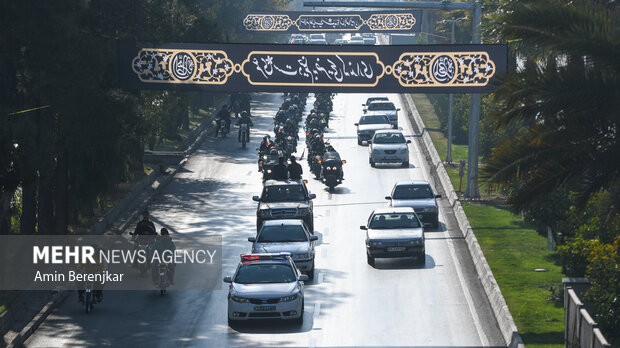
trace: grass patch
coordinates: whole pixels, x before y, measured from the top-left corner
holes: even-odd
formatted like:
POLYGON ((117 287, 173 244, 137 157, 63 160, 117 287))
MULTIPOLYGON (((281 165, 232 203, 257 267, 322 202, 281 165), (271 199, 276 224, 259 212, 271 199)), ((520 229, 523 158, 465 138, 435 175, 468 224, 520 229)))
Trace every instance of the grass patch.
MULTIPOLYGON (((563 276, 557 253, 546 251, 546 238, 539 236, 533 227, 527 225, 505 207, 482 204, 475 204, 464 202, 463 207, 488 262, 498 283, 519 331, 527 347, 564 347, 564 311, 561 299, 563 292, 561 281, 563 276), (532 272, 537 268, 544 268, 550 272, 532 272)), ((440 130, 440 124, 432 105, 426 96, 421 94, 413 94, 412 97, 430 136, 441 158, 445 160, 447 152, 447 139, 440 130)), ((467 161, 467 145, 453 145, 452 150, 453 163, 457 163, 462 159, 467 161)), ((458 190, 459 182, 458 167, 445 166, 454 187, 458 190)), ((478 183, 482 193, 487 189, 485 183, 478 183)), ((463 177, 462 190, 466 188, 466 177, 463 177)))
POLYGON ((560 300, 561 282, 562 277, 561 268, 554 258, 557 253, 546 250, 547 242, 545 238, 537 234, 534 228, 524 223, 507 209, 489 205, 464 203, 463 207, 471 225, 503 294, 511 313, 527 347, 564 347, 564 313, 563 304, 560 300), (538 268, 546 269, 550 272, 532 272, 538 268))

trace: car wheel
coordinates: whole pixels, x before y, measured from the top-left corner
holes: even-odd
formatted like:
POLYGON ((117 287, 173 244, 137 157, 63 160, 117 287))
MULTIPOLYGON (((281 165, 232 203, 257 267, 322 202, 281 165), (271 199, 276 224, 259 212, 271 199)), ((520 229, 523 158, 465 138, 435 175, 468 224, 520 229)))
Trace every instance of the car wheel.
POLYGON ((232 318, 228 317, 228 325, 229 327, 233 327, 237 325, 238 324, 238 320, 230 319, 232 318))
POLYGON ((402 167, 408 168, 409 166, 409 161, 404 162, 402 163, 402 167))
POLYGON ((295 323, 300 325, 303 324, 304 308, 304 301, 302 298, 302 303, 301 312, 299 318, 294 319, 294 321, 295 323))
POLYGON ((357 139, 357 144, 361 146, 362 144, 362 142, 360 138, 357 139))
POLYGON ((376 165, 374 161, 371 160, 373 159, 369 159, 369 164, 370 162, 371 167, 374 167, 372 168, 376 167, 376 165))
POLYGON ((370 266, 375 267, 375 258, 371 256, 368 253, 367 256, 367 262, 370 266))
POLYGON ((313 261, 311 269, 308 273, 308 278, 309 280, 313 280, 314 279, 314 275, 315 265, 314 261, 313 261))
POLYGON ((420 254, 422 255, 418 255, 417 260, 418 265, 425 266, 426 262, 425 254, 420 254))

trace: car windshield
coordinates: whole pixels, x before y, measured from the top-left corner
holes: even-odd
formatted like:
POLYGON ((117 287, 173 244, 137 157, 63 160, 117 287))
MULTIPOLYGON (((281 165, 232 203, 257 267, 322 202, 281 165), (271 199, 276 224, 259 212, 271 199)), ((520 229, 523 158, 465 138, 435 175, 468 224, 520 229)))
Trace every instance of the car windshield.
POLYGON ((261 231, 257 239, 257 243, 273 243, 296 242, 307 242, 308 238, 306 233, 304 229, 301 225, 280 225, 276 226, 264 226, 261 231))
POLYGON ((316 40, 315 39, 323 40, 326 38, 321 34, 312 34, 310 35, 310 39, 316 40))
POLYGON ((397 199, 421 199, 434 198, 434 197, 429 185, 398 185, 394 190, 392 198, 397 199))
POLYGON ((420 223, 418 219, 414 213, 386 213, 384 214, 377 214, 372 217, 369 228, 374 229, 387 229, 410 228, 420 228, 420 223))
POLYGON ((291 266, 287 264, 250 264, 241 265, 236 275, 234 282, 242 284, 271 283, 290 283, 296 281, 295 275, 291 266))
POLYGON ((263 202, 273 202, 296 201, 302 201, 307 200, 306 194, 304 189, 302 185, 275 185, 265 187, 263 192, 262 199, 263 202))
POLYGON ((390 103, 372 103, 368 106, 368 110, 395 110, 395 108, 394 104, 390 103))
POLYGON ((376 133, 375 137, 374 138, 373 143, 378 144, 397 144, 404 143, 406 142, 404 136, 400 133, 376 133))
POLYGON ((388 124, 390 123, 388 118, 384 115, 377 115, 373 116, 364 116, 360 118, 359 124, 363 125, 368 124, 388 124))

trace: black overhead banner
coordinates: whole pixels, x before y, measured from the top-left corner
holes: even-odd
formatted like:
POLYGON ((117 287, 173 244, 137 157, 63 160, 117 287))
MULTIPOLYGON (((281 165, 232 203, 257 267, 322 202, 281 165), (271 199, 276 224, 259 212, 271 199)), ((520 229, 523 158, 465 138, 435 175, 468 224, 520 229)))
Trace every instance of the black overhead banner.
POLYGON ((288 32, 292 33, 317 32, 420 32, 420 26, 421 10, 401 11, 377 12, 370 11, 360 12, 294 12, 250 13, 239 19, 239 26, 241 31, 258 32, 288 32))
POLYGON ((292 92, 413 93, 477 93, 490 91, 489 81, 499 72, 506 72, 507 45, 435 45, 419 46, 415 45, 367 46, 209 44, 184 44, 180 43, 154 47, 136 48, 121 44, 119 48, 119 78, 122 87, 138 89, 170 89, 194 91, 201 90, 207 91, 292 92))

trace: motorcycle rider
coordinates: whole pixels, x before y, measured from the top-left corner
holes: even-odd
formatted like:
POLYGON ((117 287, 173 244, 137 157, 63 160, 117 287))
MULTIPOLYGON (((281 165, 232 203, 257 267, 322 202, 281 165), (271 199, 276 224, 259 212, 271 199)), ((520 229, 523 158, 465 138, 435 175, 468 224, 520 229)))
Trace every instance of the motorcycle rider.
MULTIPOLYGON (((142 214, 143 218, 137 225, 133 233, 129 234, 133 236, 132 241, 134 241, 134 251, 140 250, 138 244, 144 244, 151 245, 155 239, 155 236, 157 236, 157 232, 154 224, 149 219, 149 210, 144 210, 142 214)), ((134 267, 138 267, 138 263, 137 258, 134 262, 134 267)))
POLYGON ((296 159, 294 155, 293 154, 290 158, 290 163, 287 167, 288 174, 290 179, 293 180, 300 180, 303 173, 303 171, 302 167, 298 162, 297 164, 296 159))
POLYGON ((288 119, 290 120, 287 120, 283 128, 283 131, 288 134, 291 135, 293 135, 297 140, 299 139, 297 126, 293 120, 292 119, 288 119))
POLYGON ((278 161, 279 163, 275 166, 274 167, 272 173, 272 179, 276 180, 283 181, 287 180, 288 176, 288 174, 286 166, 284 163, 284 159, 283 157, 279 157, 278 161))
MULTIPOLYGON (((241 126, 241 124, 247 124, 247 140, 249 143, 250 135, 250 129, 253 125, 253 123, 250 117, 248 112, 244 110, 244 111, 241 112, 241 118, 238 120, 237 125, 241 126)), ((241 139, 241 127, 239 127, 238 136, 238 140, 240 143, 241 139)))
MULTIPOLYGON (((77 266, 78 271, 81 271, 85 274, 91 274, 98 273, 106 271, 107 267, 101 257, 100 250, 102 249, 96 244, 92 245, 95 251, 94 259, 95 263, 79 263, 77 266)), ((103 295, 103 284, 97 283, 99 282, 94 282, 92 292, 93 290, 93 299, 98 303, 102 301, 103 295)), ((84 303, 84 294, 85 292, 83 284, 78 284, 78 301, 84 303)))
POLYGON ((219 134, 223 136, 224 134, 224 130, 223 126, 226 127, 226 133, 229 131, 231 119, 230 116, 230 108, 229 106, 225 104, 216 116, 216 126, 215 137, 217 138, 219 134))
POLYGON ((277 113, 275 117, 275 123, 276 125, 281 123, 283 124, 287 121, 287 117, 285 111, 281 109, 277 112, 277 113))
MULTIPOLYGON (((152 258, 156 254, 158 255, 160 262, 165 262, 168 266, 170 285, 174 285, 174 273, 175 267, 174 258, 174 254, 176 250, 176 246, 170 237, 169 232, 165 227, 160 230, 161 237, 153 244, 149 250, 149 257, 152 258)), ((154 283, 158 283, 158 277, 159 275, 156 263, 152 263, 152 279, 154 283)))
POLYGON ((273 144, 270 140, 270 135, 268 134, 266 134, 263 138, 259 148, 259 151, 261 154, 266 152, 269 148, 273 146, 273 144))

